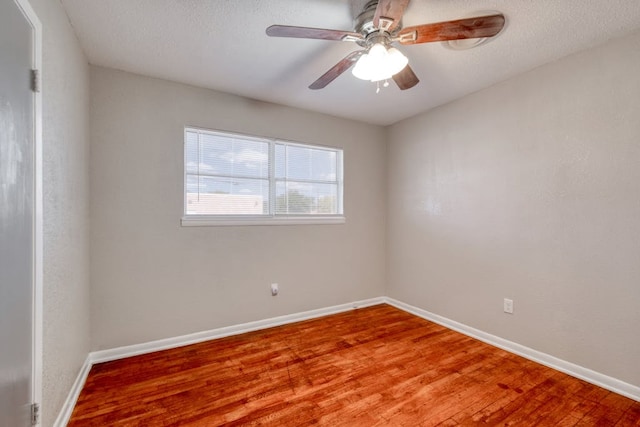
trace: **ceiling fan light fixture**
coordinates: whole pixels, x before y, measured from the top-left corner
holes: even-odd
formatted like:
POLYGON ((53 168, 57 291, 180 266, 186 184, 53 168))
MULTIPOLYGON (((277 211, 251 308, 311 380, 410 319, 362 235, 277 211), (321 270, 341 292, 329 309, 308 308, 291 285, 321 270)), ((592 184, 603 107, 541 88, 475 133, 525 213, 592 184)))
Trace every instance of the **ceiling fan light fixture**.
POLYGON ((362 55, 353 68, 352 73, 357 78, 374 82, 388 79, 404 69, 408 63, 408 59, 396 48, 387 49, 382 43, 376 43, 369 49, 368 53, 362 55))
POLYGON ((397 49, 392 47, 387 51, 388 55, 389 68, 391 69, 393 75, 403 70, 408 64, 408 58, 397 49))
POLYGON ((282 25, 271 25, 266 30, 267 36, 355 42, 364 49, 353 51, 337 63, 308 87, 313 90, 322 89, 350 68, 356 78, 376 82, 384 81, 383 88, 392 76, 400 91, 410 89, 420 82, 409 64, 406 57, 390 46, 395 43, 406 45, 450 41, 446 45, 453 49, 471 48, 479 45, 501 33, 505 27, 506 18, 502 13, 495 11, 467 18, 403 27, 402 22, 405 9, 411 0, 364 0, 366 5, 354 21, 354 31, 335 30, 331 29, 282 25))

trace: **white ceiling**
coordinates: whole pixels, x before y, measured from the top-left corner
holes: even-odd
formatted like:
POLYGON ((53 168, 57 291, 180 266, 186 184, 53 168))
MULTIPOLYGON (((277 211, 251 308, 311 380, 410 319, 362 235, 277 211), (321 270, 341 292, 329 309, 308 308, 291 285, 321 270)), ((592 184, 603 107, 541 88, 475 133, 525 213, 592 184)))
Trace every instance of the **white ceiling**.
POLYGON ((307 86, 350 52, 359 48, 356 43, 267 37, 264 30, 271 24, 293 25, 346 30, 353 30, 353 18, 367 0, 61 0, 90 63, 258 99, 382 125, 388 125, 481 89, 548 62, 640 29, 640 0, 412 0, 404 16, 404 26, 408 26, 474 16, 483 11, 500 11, 506 16, 507 24, 502 33, 490 42, 472 50, 454 51, 438 43, 400 46, 421 82, 412 89, 401 91, 393 84, 376 95, 375 84, 358 80, 347 71, 324 89, 314 91, 307 86))

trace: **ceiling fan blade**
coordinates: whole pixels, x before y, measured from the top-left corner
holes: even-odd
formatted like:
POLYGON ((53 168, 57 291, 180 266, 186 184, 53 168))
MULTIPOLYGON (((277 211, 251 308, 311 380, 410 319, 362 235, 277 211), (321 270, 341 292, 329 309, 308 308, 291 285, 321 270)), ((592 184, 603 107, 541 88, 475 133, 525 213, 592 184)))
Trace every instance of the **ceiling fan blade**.
POLYGON ((364 40, 364 38, 361 34, 353 32, 337 30, 316 28, 292 26, 280 25, 272 25, 266 29, 266 35, 273 37, 281 37, 298 38, 317 39, 341 41, 353 41, 364 40))
POLYGON ((400 89, 403 90, 409 89, 413 87, 419 83, 419 79, 408 64, 404 69, 393 76, 393 79, 400 89))
POLYGON ((408 45, 422 43, 473 38, 486 38, 494 36, 500 32, 504 26, 505 22, 505 17, 501 14, 491 15, 457 20, 407 27, 401 30, 398 36, 398 40, 401 44, 408 45))
POLYGON ((319 78, 308 87, 314 90, 321 89, 325 87, 334 80, 340 75, 349 69, 366 51, 364 49, 359 51, 355 51, 351 53, 335 65, 319 78))
POLYGON ((375 13, 373 23, 376 28, 381 28, 389 32, 393 31, 400 23, 406 8, 410 0, 379 0, 375 13))

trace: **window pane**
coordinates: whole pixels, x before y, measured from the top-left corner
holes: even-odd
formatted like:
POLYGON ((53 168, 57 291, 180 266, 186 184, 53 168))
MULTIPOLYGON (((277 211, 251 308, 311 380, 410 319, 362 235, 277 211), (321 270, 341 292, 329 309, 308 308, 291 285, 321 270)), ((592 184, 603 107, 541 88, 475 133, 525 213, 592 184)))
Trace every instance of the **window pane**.
POLYGON ((267 214, 269 209, 269 180, 230 178, 224 178, 201 176, 187 176, 188 193, 186 198, 187 214, 210 215, 260 215, 267 214), (195 181, 195 187, 200 191, 191 191, 191 185, 195 181))
POLYGON ((233 175, 233 163, 229 161, 225 161, 226 154, 233 151, 233 143, 231 139, 225 138, 217 135, 205 134, 200 134, 200 167, 198 173, 202 174, 229 175, 233 175))
POLYGON ((337 184, 327 184, 287 181, 281 181, 276 184, 276 214, 337 214, 338 210, 337 197, 338 199, 337 184))
POLYGON ((316 208, 317 214, 338 214, 338 199, 337 184, 314 184, 314 201, 316 208))
MULTIPOLYGON (((286 146, 286 178, 293 180, 315 180, 332 181, 336 180, 336 152, 332 150, 319 149, 296 146, 286 146)), ((276 169, 279 170, 278 165, 278 161, 285 160, 276 156, 276 169)), ((277 174, 277 178, 283 178, 282 174, 277 174)))
POLYGON ((305 195, 302 189, 291 186, 289 182, 278 182, 276 185, 276 214, 301 214, 310 213, 311 207, 310 197, 305 195))
POLYGON ((273 141, 245 135, 185 128, 185 214, 193 215, 333 215, 342 213, 342 150, 278 141, 273 141))
POLYGON ((198 175, 187 175, 186 180, 186 192, 189 193, 197 193, 200 191, 199 186, 199 179, 198 175))
POLYGON ((337 178, 336 168, 337 170, 336 152, 333 151, 313 149, 311 152, 311 179, 314 180, 335 181, 337 178))
POLYGON ((286 147, 284 144, 280 144, 276 143, 275 146, 275 177, 279 179, 286 178, 286 147))
POLYGON ((286 177, 289 179, 311 179, 311 150, 307 148, 295 146, 287 146, 286 155, 286 177))
POLYGON ((198 134, 195 132, 186 132, 185 140, 185 167, 187 173, 197 173, 198 169, 198 134))
POLYGON ((233 146, 233 154, 227 152, 224 160, 231 160, 234 165, 234 175, 268 178, 269 172, 268 162, 269 150, 268 143, 264 142, 250 141, 241 141, 235 140, 233 146))
POLYGON ((223 135, 200 134, 200 174, 268 178, 269 170, 269 143, 263 141, 243 140, 223 135))

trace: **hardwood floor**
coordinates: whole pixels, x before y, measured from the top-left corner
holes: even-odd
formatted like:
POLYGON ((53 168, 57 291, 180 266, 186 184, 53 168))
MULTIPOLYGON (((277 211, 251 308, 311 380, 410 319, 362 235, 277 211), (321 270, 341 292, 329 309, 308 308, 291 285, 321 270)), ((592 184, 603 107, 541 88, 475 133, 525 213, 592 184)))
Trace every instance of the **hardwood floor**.
POLYGON ((386 305, 379 305, 332 316, 96 365, 92 368, 68 426, 308 426, 470 426, 474 425, 529 426, 640 426, 640 403, 545 367, 386 305))

